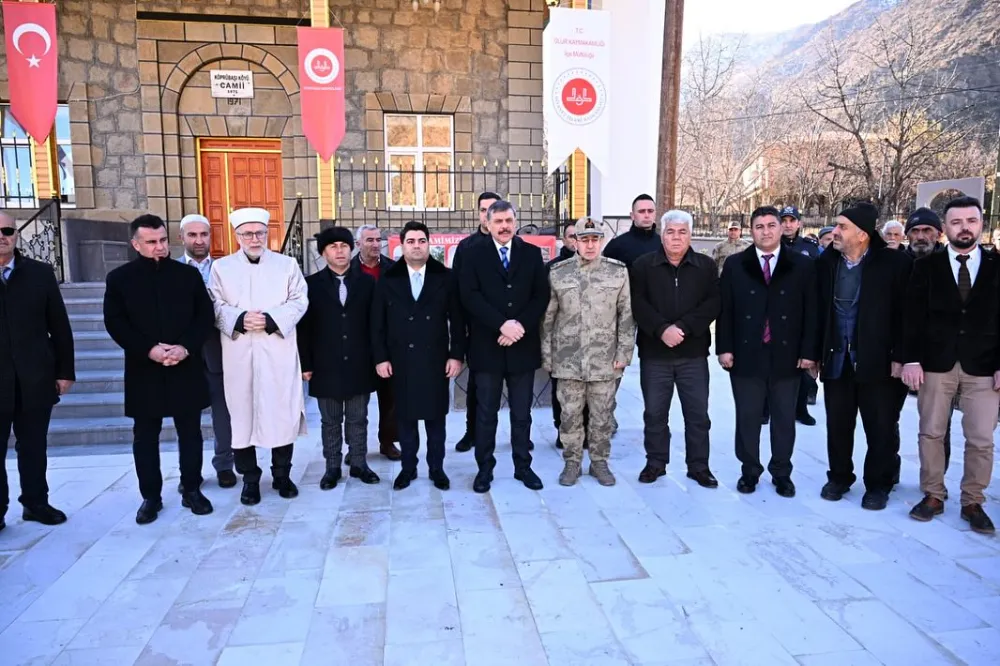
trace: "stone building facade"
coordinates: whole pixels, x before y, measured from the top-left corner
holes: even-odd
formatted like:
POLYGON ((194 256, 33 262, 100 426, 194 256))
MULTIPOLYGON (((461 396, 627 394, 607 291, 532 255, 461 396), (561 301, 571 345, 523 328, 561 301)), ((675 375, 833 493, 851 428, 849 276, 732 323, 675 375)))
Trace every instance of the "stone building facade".
MULTIPOLYGON (((200 147, 207 141, 271 140, 280 156, 280 206, 286 222, 300 200, 308 234, 320 221, 317 181, 318 161, 301 132, 295 25, 309 25, 309 0, 64 0, 58 4, 61 102, 69 106, 76 207, 62 211, 67 221, 102 223, 99 234, 110 234, 108 223, 126 222, 140 212, 152 211, 174 224, 186 213, 205 212, 206 178, 200 147), (250 70, 254 80, 254 98, 235 102, 211 97, 211 70, 250 70)), ((359 192, 347 166, 386 164, 385 114, 441 114, 452 118, 452 164, 535 165, 543 158, 542 115, 542 31, 547 12, 545 0, 445 0, 437 13, 425 2, 415 11, 411 0, 331 0, 332 24, 345 28, 347 133, 337 156, 344 178, 338 207, 347 222, 370 217, 352 213, 359 201, 385 208, 384 175, 363 177, 359 192), (357 194, 350 210, 345 201, 348 194, 357 194)), ((468 214, 439 218, 441 228, 462 228, 472 220, 473 203, 465 199, 479 184, 460 180, 452 186, 450 206, 468 214)), ((529 173, 529 188, 548 191, 539 170, 529 173)), ((6 81, 0 81, 0 102, 7 98, 6 81)), ((0 72, 5 70, 5 53, 0 49, 0 72)))

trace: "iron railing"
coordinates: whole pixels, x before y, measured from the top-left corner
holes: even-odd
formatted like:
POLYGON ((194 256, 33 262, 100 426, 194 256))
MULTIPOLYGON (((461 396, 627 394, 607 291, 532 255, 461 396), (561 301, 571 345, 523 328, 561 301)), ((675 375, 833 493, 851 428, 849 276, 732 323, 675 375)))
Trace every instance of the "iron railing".
POLYGON ((348 226, 373 225, 397 229, 410 220, 422 221, 433 231, 473 231, 480 223, 476 207, 478 195, 485 191, 495 192, 515 205, 521 228, 543 230, 554 227, 568 219, 567 170, 561 169, 549 174, 544 163, 532 161, 502 162, 481 160, 469 164, 461 160, 451 169, 403 167, 382 163, 380 158, 337 158, 335 215, 338 224, 348 226))
POLYGON ((297 201, 291 217, 287 225, 281 248, 281 253, 294 258, 298 263, 304 272, 306 270, 305 261, 305 248, 303 222, 303 205, 301 197, 297 201))
POLYGON ((61 203, 59 198, 51 198, 30 218, 18 228, 17 247, 26 256, 48 264, 52 266, 60 283, 64 281, 65 275, 63 257, 61 219, 61 203))

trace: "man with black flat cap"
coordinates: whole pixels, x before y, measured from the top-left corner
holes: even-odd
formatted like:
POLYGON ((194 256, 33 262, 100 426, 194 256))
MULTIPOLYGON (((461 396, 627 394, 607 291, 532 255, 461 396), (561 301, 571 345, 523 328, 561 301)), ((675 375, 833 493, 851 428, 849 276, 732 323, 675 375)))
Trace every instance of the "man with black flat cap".
POLYGON ((820 376, 825 386, 825 405, 827 417, 828 480, 820 496, 831 501, 840 500, 856 480, 853 462, 854 435, 857 417, 860 413, 867 441, 867 449, 863 479, 866 490, 862 502, 863 509, 884 510, 894 483, 896 445, 893 435, 897 417, 898 383, 902 368, 903 300, 899 297, 906 289, 912 262, 906 254, 888 248, 877 229, 877 210, 871 204, 861 203, 846 209, 836 218, 832 244, 817 261, 817 274, 822 363, 820 376))
POLYGON ((319 484, 322 490, 334 489, 342 477, 343 441, 347 441, 350 476, 370 485, 381 481, 367 463, 368 409, 371 394, 376 388, 370 329, 370 319, 376 284, 375 279, 350 262, 354 241, 351 231, 342 227, 330 227, 316 235, 318 253, 326 260, 327 267, 306 278, 309 305, 297 328, 297 340, 303 379, 309 381, 309 394, 317 399, 321 417, 323 453, 327 469, 319 484))

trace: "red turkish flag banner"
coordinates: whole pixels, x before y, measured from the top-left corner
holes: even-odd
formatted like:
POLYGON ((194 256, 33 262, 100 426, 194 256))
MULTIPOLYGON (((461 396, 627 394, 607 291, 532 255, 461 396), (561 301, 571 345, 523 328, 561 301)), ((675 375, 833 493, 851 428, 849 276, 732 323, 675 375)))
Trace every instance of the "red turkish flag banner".
POLYGON ((345 134, 345 104, 344 41, 343 30, 339 28, 318 28, 298 27, 298 45, 301 118, 303 134, 324 161, 329 160, 334 154, 345 134))
POLYGON ((7 67, 11 113, 24 130, 39 143, 44 143, 52 130, 57 111, 58 99, 58 51, 56 39, 56 13, 54 4, 14 2, 3 2, 3 19, 6 44, 7 67))

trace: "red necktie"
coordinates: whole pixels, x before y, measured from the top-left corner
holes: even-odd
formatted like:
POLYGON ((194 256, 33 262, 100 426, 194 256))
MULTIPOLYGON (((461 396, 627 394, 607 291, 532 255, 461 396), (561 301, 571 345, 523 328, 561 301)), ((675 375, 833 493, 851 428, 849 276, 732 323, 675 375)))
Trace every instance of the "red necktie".
MULTIPOLYGON (((765 283, 769 285, 771 278, 770 260, 773 258, 774 254, 764 254, 762 257, 764 261, 763 268, 763 272, 765 283)), ((769 320, 765 317, 765 323, 763 335, 763 344, 769 344, 771 340, 771 332, 769 324, 769 320)))

